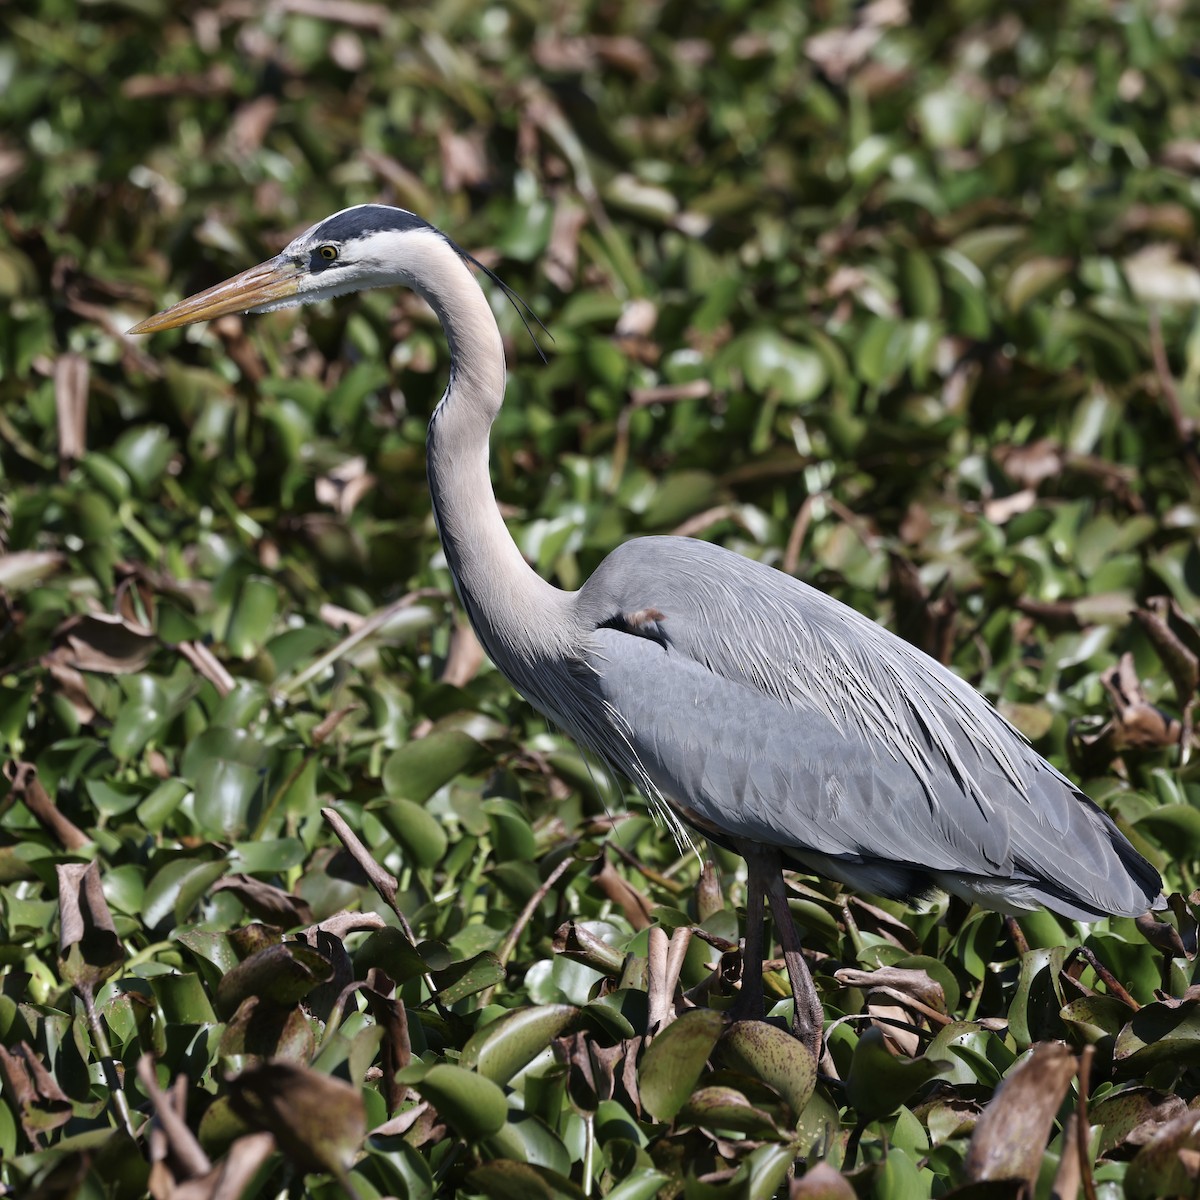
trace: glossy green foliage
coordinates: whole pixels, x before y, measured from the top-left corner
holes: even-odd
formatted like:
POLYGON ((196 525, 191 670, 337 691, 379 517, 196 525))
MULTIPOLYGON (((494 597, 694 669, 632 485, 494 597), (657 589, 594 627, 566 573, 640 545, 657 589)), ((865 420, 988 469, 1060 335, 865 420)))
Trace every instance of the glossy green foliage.
POLYGON ((1200 278, 1195 253, 1200 194, 1200 17, 1188 3, 857 3, 464 5, 34 2, 0 7, 0 1191, 102 1196, 241 1195, 680 1198, 1060 1194, 1089 1171, 1101 1197, 1194 1191, 1200 1047, 1196 970, 1200 797, 1193 710, 1200 671, 1200 278), (941 899, 917 909, 795 879, 789 896, 828 1016, 828 1055, 819 1066, 790 1036, 786 974, 767 964, 767 1022, 733 1021, 745 867, 718 849, 708 870, 511 691, 466 632, 433 528, 424 470, 424 427, 446 383, 449 349, 424 306, 400 292, 130 340, 133 321, 275 252, 298 230, 347 204, 380 199, 419 211, 500 272, 546 323, 541 363, 517 313, 488 282, 510 359, 509 395, 492 439, 495 488, 520 549, 544 577, 573 589, 626 537, 673 531, 711 539, 810 580, 953 666, 1109 812, 1164 873, 1170 904, 1152 920, 1075 925, 1041 913, 1015 924, 941 899))

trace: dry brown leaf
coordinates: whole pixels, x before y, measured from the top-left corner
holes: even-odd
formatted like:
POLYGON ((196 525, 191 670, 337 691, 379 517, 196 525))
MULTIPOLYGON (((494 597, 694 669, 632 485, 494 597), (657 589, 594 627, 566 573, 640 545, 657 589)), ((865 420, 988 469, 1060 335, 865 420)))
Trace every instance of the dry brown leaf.
POLYGON ((1076 1060, 1064 1043, 1048 1042, 1036 1045, 1028 1058, 1015 1067, 1003 1081, 976 1124, 964 1165, 964 1176, 968 1181, 1001 1180, 1020 1180, 1031 1188, 1037 1177, 1054 1120, 1076 1070, 1076 1060))
POLYGON ((680 926, 668 937, 660 925, 652 925, 649 931, 647 979, 648 1007, 647 1031, 650 1037, 662 1031, 675 1019, 675 996, 679 987, 684 958, 692 936, 692 929, 687 926, 680 926))
POLYGON ((14 798, 20 800, 43 827, 55 837, 65 850, 78 850, 91 844, 91 839, 63 814, 59 810, 39 780, 36 765, 26 762, 10 763, 5 766, 5 774, 10 781, 14 798))
POLYGON ((442 682, 458 687, 465 687, 476 676, 484 661, 484 653, 482 647, 470 626, 464 623, 457 623, 452 630, 448 654, 440 677, 442 682))
POLYGON ((0 555, 0 588, 19 593, 37 585, 54 573, 66 562, 66 556, 58 551, 20 551, 0 555))
POLYGON ((1183 612, 1177 601, 1164 595, 1147 599, 1145 608, 1134 609, 1133 615, 1145 631, 1171 677, 1180 705, 1187 705, 1195 701, 1197 689, 1200 685, 1200 630, 1183 612))
POLYGON ((213 685, 220 696, 225 696, 232 690, 236 682, 233 677, 225 668, 205 644, 198 642, 181 642, 176 648, 201 676, 213 685))
POLYGON ((365 458, 357 456, 345 460, 316 480, 314 491, 319 502, 328 506, 343 516, 349 516, 375 485, 376 478, 367 471, 365 458))
POLYGON ((128 77, 121 85, 121 94, 128 99, 152 99, 177 96, 206 97, 227 95, 234 90, 235 76, 231 67, 223 63, 216 63, 206 72, 188 74, 182 73, 158 76, 146 74, 128 77))
POLYGON ((381 1049, 382 1070, 381 1083, 387 1112, 390 1117, 404 1100, 408 1089, 396 1081, 396 1073, 406 1068, 413 1058, 406 1011, 402 999, 393 996, 394 984, 377 969, 371 969, 367 984, 362 990, 372 1017, 383 1034, 381 1049))
POLYGON ((226 890, 233 892, 238 899, 257 919, 277 925, 285 929, 313 922, 312 910, 306 901, 271 884, 241 873, 224 876, 211 885, 211 893, 226 890))
POLYGON ((489 165, 482 131, 477 129, 465 134, 442 127, 438 133, 443 185, 447 191, 454 193, 466 188, 470 189, 479 188, 488 182, 490 174, 489 165))
POLYGON ((1127 651, 1115 666, 1103 673, 1101 681, 1108 692, 1115 711, 1113 721, 1118 749, 1157 749, 1178 743, 1181 735, 1180 723, 1150 703, 1146 698, 1136 671, 1132 654, 1127 651))
POLYGON ((557 199, 553 217, 548 247, 542 261, 542 270, 548 280, 562 292, 570 292, 575 286, 579 252, 579 237, 588 220, 587 212, 564 194, 557 199))
POLYGON ((909 996, 928 1007, 944 1013, 946 1009, 944 990, 925 970, 911 968, 885 967, 870 971, 853 968, 841 968, 835 972, 835 978, 846 985, 868 989, 878 987, 890 989, 894 992, 909 996))
POLYGON ((377 893, 399 918, 402 927, 411 942, 412 938, 407 918, 397 904, 398 880, 377 862, 339 814, 331 808, 322 808, 322 814, 331 826, 348 853, 362 870, 377 893))
POLYGON ((150 1138, 151 1179, 150 1188, 152 1195, 166 1199, 173 1196, 176 1183, 208 1174, 212 1166, 210 1159, 186 1122, 186 1093, 188 1082, 185 1076, 178 1076, 168 1092, 159 1087, 153 1055, 143 1054, 137 1062, 137 1076, 142 1089, 150 1099, 155 1111, 155 1121, 150 1138))
POLYGON ((68 353, 59 356, 54 365, 54 382, 58 440, 58 455, 60 464, 72 463, 86 453, 86 430, 88 399, 89 367, 86 359, 80 354, 68 353))
POLYGON ((1177 139, 1166 143, 1161 149, 1161 161, 1167 166, 1182 172, 1200 175, 1200 140, 1190 139, 1177 139))
POLYGON ((98 860, 87 864, 65 863, 56 865, 60 916, 59 957, 62 978, 89 1000, 94 987, 114 973, 126 959, 124 947, 118 935, 102 889, 98 860))
POLYGON ((276 1151, 275 1137, 268 1133, 257 1133, 238 1138, 233 1142, 216 1167, 204 1176, 176 1185, 169 1200, 239 1200, 246 1195, 253 1179, 269 1156, 276 1151))
POLYGON ((15 1107, 19 1121, 27 1139, 35 1149, 40 1148, 40 1135, 67 1123, 73 1117, 73 1109, 70 1101, 30 1046, 23 1041, 10 1052, 0 1045, 0 1080, 6 1093, 15 1107))
POLYGON ((249 1068, 228 1082, 233 1109, 254 1129, 272 1133, 284 1153, 305 1171, 329 1171, 343 1184, 366 1135, 365 1107, 359 1088, 327 1074, 288 1062, 271 1061, 249 1068))
POLYGON ((89 613, 68 618, 54 633, 63 652, 62 661, 77 669, 105 674, 131 674, 140 672, 146 667, 158 644, 153 632, 138 622, 115 614, 89 613))
POLYGON ((617 905, 635 930, 645 929, 651 925, 650 916, 653 906, 651 901, 615 870, 608 858, 602 855, 593 865, 590 871, 591 879, 605 896, 617 905))
POLYGON ((322 931, 342 939, 351 932, 364 931, 375 931, 387 927, 387 922, 378 913, 343 911, 326 918, 301 932, 305 939, 309 941, 309 935, 322 931))
POLYGON ((364 30, 380 31, 387 25, 389 9, 384 5, 364 2, 360 0, 278 0, 277 6, 279 11, 303 15, 364 30))

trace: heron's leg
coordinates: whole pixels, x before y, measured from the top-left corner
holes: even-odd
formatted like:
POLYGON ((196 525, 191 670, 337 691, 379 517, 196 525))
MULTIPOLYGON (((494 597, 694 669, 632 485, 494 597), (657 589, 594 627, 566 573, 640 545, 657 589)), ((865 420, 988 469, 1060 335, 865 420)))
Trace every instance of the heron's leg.
POLYGON ((744 854, 748 866, 745 937, 743 941, 741 991, 730 1012, 735 1020, 761 1020, 764 1014, 763 971, 763 934, 764 918, 763 905, 765 893, 763 870, 756 854, 744 854))
POLYGON ((821 1061, 824 1016, 823 1009, 802 952, 799 937, 789 909, 780 861, 777 853, 767 878, 767 894, 782 948, 794 999, 793 1033, 812 1053, 816 1062, 821 1061))

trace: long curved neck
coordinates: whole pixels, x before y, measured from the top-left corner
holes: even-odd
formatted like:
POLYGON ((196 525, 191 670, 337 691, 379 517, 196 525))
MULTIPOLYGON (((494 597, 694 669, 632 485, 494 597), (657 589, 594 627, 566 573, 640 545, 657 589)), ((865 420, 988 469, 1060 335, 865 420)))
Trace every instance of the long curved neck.
POLYGON ((431 304, 443 327, 451 349, 451 375, 448 387, 429 425, 427 453, 429 481, 440 537, 464 607, 485 649, 501 669, 545 651, 548 632, 565 628, 569 596, 542 580, 523 559, 498 510, 489 473, 489 438, 491 426, 500 409, 505 389, 505 357, 499 330, 486 298, 463 260, 448 242, 438 236, 422 240, 417 256, 408 253, 411 285, 431 304))

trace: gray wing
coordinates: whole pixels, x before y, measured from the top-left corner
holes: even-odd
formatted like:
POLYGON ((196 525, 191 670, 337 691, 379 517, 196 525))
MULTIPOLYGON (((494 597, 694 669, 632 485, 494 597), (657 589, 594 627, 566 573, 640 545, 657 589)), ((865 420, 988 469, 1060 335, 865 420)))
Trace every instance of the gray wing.
POLYGON ((999 907, 1044 904, 1075 917, 1145 912, 1161 883, 1106 816, 1036 752, 974 689, 928 656, 846 606, 788 576, 710 544, 679 538, 642 538, 612 553, 580 594, 581 608, 596 620, 583 671, 608 717, 608 728, 581 731, 581 735, 652 796, 667 800, 686 820, 721 840, 771 843, 815 870, 888 895, 918 890, 932 882, 999 907))

